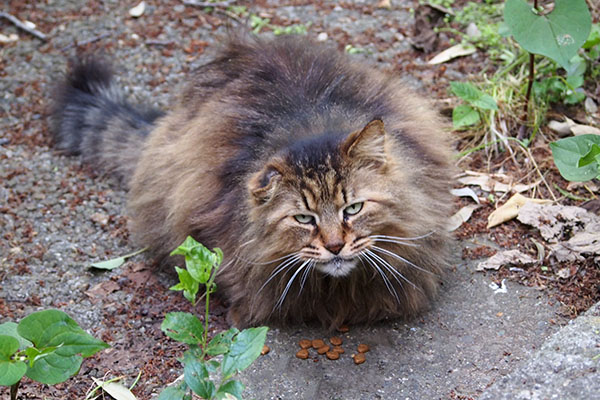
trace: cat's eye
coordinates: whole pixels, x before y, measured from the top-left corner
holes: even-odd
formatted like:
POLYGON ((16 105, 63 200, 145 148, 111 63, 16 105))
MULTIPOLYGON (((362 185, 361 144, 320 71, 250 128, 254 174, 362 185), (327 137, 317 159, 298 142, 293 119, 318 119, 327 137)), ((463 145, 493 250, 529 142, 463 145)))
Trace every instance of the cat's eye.
POLYGON ((303 214, 299 214, 294 216, 294 217, 296 220, 296 221, 302 224, 306 224, 313 223, 314 219, 315 218, 311 215, 303 214))
POLYGON ((344 214, 346 215, 350 215, 350 216, 358 214, 361 210, 363 206, 364 203, 362 202, 358 202, 353 204, 352 204, 345 208, 344 210, 344 214))

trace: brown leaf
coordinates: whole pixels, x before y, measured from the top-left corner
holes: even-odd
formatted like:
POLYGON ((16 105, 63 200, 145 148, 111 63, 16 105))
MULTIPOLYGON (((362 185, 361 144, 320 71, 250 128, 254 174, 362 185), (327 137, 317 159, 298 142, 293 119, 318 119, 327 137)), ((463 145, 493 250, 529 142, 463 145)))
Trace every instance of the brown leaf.
POLYGON ((535 199, 527 198, 517 192, 503 205, 490 214, 488 218, 488 223, 487 227, 488 229, 515 218, 519 214, 519 210, 528 202, 539 204, 546 204, 552 202, 549 200, 535 199))

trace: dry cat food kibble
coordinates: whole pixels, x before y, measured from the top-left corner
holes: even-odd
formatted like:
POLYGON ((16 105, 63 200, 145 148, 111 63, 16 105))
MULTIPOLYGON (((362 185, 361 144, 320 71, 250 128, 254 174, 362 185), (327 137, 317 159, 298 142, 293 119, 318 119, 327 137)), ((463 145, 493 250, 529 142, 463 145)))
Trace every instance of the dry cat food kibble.
POLYGON ((357 349, 359 353, 365 353, 369 351, 370 349, 370 347, 368 345, 364 344, 359 344, 357 349))
POLYGON ((353 354, 354 363, 358 365, 364 363, 366 360, 366 358, 364 354, 363 353, 359 353, 354 355, 353 354))
POLYGON ((341 346, 334 346, 332 350, 333 351, 341 354, 346 352, 345 351, 341 346))
POLYGON ((318 349, 324 346, 325 346, 325 342, 323 340, 319 339, 316 339, 312 340, 312 347, 316 349, 318 349))
POLYGON ((337 330, 342 333, 347 333, 349 331, 349 327, 347 325, 343 325, 339 327, 338 326, 337 330))
POLYGON ((343 342, 341 338, 336 336, 331 338, 330 339, 331 344, 335 346, 340 346, 343 342))
POLYGON ((312 341, 307 339, 302 339, 304 340, 300 340, 299 344, 302 349, 307 349, 311 347, 312 347, 312 341))
POLYGON ((296 353, 296 357, 300 359, 306 359, 309 357, 309 353, 307 349, 301 349, 296 353))
POLYGON ((261 351, 261 355, 265 355, 269 353, 270 352, 270 348, 266 345, 264 345, 261 351))
POLYGON ((330 346, 326 345, 323 346, 317 349, 318 354, 322 355, 330 351, 330 346))
POLYGON ((335 360, 339 359, 340 355, 339 354, 341 353, 334 351, 330 351, 326 352, 326 357, 331 360, 335 360))

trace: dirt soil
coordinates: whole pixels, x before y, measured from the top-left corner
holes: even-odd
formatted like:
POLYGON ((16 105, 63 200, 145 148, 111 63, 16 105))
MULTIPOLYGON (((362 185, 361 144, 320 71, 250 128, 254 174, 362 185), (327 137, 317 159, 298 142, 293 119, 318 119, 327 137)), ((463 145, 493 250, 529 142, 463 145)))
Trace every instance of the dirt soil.
MULTIPOLYGON (((18 34, 18 41, 0 44, 0 300, 0 321, 17 320, 38 309, 57 308, 66 312, 93 335, 109 343, 112 347, 85 361, 78 376, 53 387, 23 380, 20 398, 35 399, 82 399, 93 384, 91 377, 124 376, 129 384, 141 372, 141 383, 133 391, 139 399, 149 399, 181 374, 181 347, 163 335, 159 328, 165 313, 172 311, 194 311, 181 294, 167 290, 175 282, 172 274, 154 269, 151 260, 139 255, 117 270, 106 272, 89 269, 89 263, 134 252, 128 239, 125 193, 111 177, 97 176, 76 158, 59 155, 51 146, 47 113, 53 85, 65 70, 68 60, 81 53, 101 53, 115 63, 118 80, 133 100, 168 109, 171 94, 184 82, 185 73, 208 60, 228 27, 243 22, 243 18, 223 9, 209 9, 187 6, 178 0, 149 1, 143 16, 133 19, 127 12, 137 2, 113 0, 50 0, 38 2, 7 0, 0 9, 35 25, 49 37, 45 43, 18 29, 5 20, 0 20, 0 34, 18 34)), ((426 64, 433 54, 449 46, 448 35, 421 37, 409 10, 418 6, 418 1, 391 1, 391 9, 378 7, 377 1, 278 1, 260 0, 254 3, 238 2, 276 26, 308 24, 308 36, 336 44, 341 51, 349 44, 361 51, 352 56, 403 76, 410 85, 437 101, 446 112, 452 104, 447 91, 449 80, 464 80, 481 69, 486 59, 482 52, 438 67, 426 64)), ((552 324, 577 315, 599 300, 600 272, 592 259, 574 266, 574 273, 565 279, 554 278, 555 265, 484 274, 462 269, 448 279, 460 279, 453 287, 460 288, 463 281, 500 282, 504 277, 546 290, 557 315, 545 318, 552 324)), ((486 222, 495 205, 488 201, 455 234, 462 257, 456 264, 489 257, 501 248, 518 248, 536 255, 532 238, 541 241, 538 232, 514 221, 488 231, 486 222)), ((485 156, 476 154, 460 165, 465 169, 478 169, 488 173, 504 165, 504 171, 527 184, 535 179, 521 170, 526 157, 519 158, 514 166, 502 155, 490 161, 485 156)), ((567 187, 552 165, 546 143, 541 139, 531 150, 550 184, 567 187)), ((211 306, 211 332, 227 328, 224 305, 215 300, 211 306)), ((450 386, 442 391, 440 398, 463 398, 450 386)), ((485 387, 494 378, 482 376, 477 388, 485 387)), ((467 381, 462 389, 466 393, 478 393, 467 381)), ((469 204, 469 199, 457 199, 456 208, 469 204)), ((293 340, 304 336, 298 331, 286 334, 293 340)), ((549 197, 546 187, 539 187, 539 196, 549 197)), ((563 205, 580 203, 562 198, 563 205)), ((0 389, 0 397, 9 395, 6 389, 0 389)), ((272 34, 267 26, 261 34, 272 34)))

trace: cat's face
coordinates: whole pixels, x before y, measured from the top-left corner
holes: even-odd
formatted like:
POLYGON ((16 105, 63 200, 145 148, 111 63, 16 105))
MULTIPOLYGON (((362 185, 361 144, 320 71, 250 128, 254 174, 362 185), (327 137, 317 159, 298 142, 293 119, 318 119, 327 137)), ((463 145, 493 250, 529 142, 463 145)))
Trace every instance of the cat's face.
POLYGON ((301 143, 286 156, 272 162, 251 182, 254 199, 253 219, 261 224, 263 235, 260 241, 271 249, 270 253, 284 256, 294 254, 290 262, 298 263, 308 268, 312 267, 325 274, 336 277, 348 276, 361 261, 364 252, 373 242, 372 235, 381 232, 392 218, 388 205, 394 198, 388 187, 385 148, 385 133, 381 121, 374 121, 362 130, 342 139, 301 143))

